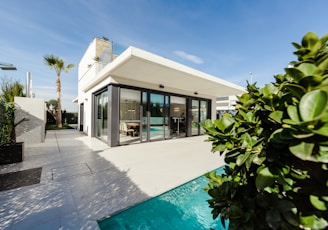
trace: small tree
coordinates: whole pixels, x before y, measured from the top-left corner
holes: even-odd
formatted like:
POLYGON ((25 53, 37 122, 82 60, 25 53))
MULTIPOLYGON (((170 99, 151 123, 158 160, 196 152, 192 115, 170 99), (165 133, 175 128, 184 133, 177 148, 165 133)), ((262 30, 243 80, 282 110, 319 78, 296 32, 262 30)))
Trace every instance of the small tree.
POLYGON ((22 122, 26 120, 25 118, 15 123, 15 112, 16 110, 14 100, 14 96, 23 96, 23 85, 17 81, 13 81, 2 77, 0 84, 0 88, 1 92, 0 97, 0 145, 11 143, 16 143, 16 138, 15 127, 22 122))
POLYGON ((63 71, 64 71, 67 73, 70 69, 74 67, 74 64, 68 64, 66 67, 64 60, 54 55, 49 55, 43 57, 46 64, 47 65, 51 68, 54 68, 56 72, 57 76, 56 83, 57 99, 58 107, 57 117, 56 121, 57 125, 58 128, 62 128, 62 123, 61 104, 61 81, 60 76, 63 71))
POLYGON ((50 100, 46 102, 47 107, 49 110, 51 106, 53 107, 51 108, 56 110, 58 108, 58 104, 56 99, 50 99, 50 100))
POLYGON ((23 90, 24 92, 24 86, 20 83, 17 81, 13 81, 6 78, 2 78, 1 80, 0 87, 1 92, 0 96, 4 101, 9 102, 14 102, 14 97, 17 96, 24 96, 23 90))
POLYGON ((236 107, 238 112, 235 117, 225 114, 221 119, 214 121, 207 120, 203 125, 213 146, 212 151, 219 151, 227 164, 223 176, 208 172, 209 184, 207 190, 212 199, 208 201, 212 210, 213 218, 229 219, 229 229, 328 229, 328 76, 328 51, 327 46, 328 34, 319 39, 316 34, 309 32, 303 38, 301 44, 293 43, 298 60, 290 63, 290 67, 285 69, 285 74, 275 75, 275 83, 265 85, 262 89, 253 84, 248 84, 246 93, 239 97, 236 107))

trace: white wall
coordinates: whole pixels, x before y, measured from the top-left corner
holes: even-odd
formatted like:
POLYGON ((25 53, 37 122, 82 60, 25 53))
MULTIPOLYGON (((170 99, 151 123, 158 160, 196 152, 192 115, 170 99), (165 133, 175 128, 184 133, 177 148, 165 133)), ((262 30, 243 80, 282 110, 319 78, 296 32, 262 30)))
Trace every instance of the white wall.
POLYGON ((33 143, 37 143, 44 142, 45 136, 46 112, 45 106, 45 102, 43 99, 22 97, 15 97, 14 100, 16 105, 15 120, 17 122, 24 118, 29 119, 16 126, 16 141, 18 142, 33 143))
MULTIPOLYGON (((84 87, 92 82, 102 66, 101 62, 104 54, 102 53, 106 50, 111 47, 111 43, 98 38, 94 38, 92 42, 89 45, 83 56, 80 61, 78 69, 78 102, 79 106, 82 102, 84 105, 84 113, 83 132, 87 133, 90 137, 91 133, 91 126, 90 128, 91 122, 91 104, 92 100, 91 96, 91 92, 95 92, 92 90, 85 92, 83 90, 84 87), (100 58, 99 63, 94 60, 96 56, 100 58)), ((80 115, 78 121, 78 128, 80 124, 80 115)), ((108 62, 108 56, 105 61, 108 62)), ((83 111, 79 111, 79 115, 80 113, 83 111)))

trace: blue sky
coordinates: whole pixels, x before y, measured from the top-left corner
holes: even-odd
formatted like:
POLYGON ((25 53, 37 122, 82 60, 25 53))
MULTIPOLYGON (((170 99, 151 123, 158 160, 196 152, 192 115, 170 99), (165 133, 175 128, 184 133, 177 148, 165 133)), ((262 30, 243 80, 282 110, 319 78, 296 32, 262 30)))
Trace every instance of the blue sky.
POLYGON ((0 71, 0 77, 4 76, 18 80, 25 85, 25 78, 27 70, 32 73, 33 83, 33 90, 37 98, 43 98, 47 100, 56 98, 56 91, 55 84, 56 76, 55 71, 44 65, 43 55, 54 54, 63 58, 67 64, 71 63, 77 66, 67 74, 62 72, 62 93, 63 109, 70 111, 77 111, 77 105, 70 102, 77 96, 77 67, 81 57, 94 37, 107 37, 112 41, 127 47, 132 45, 242 86, 246 86, 246 80, 250 80, 250 71, 259 87, 274 81, 274 75, 282 72, 289 62, 295 60, 296 56, 292 54, 294 49, 290 42, 300 42, 304 34, 310 31, 317 33, 321 37, 328 32, 328 1, 324 0, 169 0, 58 0, 54 1, 46 0, 2 0, 0 10, 0 62, 10 63, 18 67, 17 71, 0 71))

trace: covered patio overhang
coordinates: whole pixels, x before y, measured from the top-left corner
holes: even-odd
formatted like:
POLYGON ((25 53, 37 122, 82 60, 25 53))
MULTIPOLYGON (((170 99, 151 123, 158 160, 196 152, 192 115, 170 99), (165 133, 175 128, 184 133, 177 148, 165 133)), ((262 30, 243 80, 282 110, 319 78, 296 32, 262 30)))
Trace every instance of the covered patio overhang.
POLYGON ((103 68, 97 75, 90 84, 86 85, 82 90, 86 92, 104 80, 110 78, 112 83, 123 84, 129 84, 134 85, 138 82, 139 84, 152 85, 163 90, 177 93, 182 92, 189 92, 189 94, 194 94, 211 97, 216 97, 234 95, 239 95, 245 92, 245 88, 224 80, 202 72, 162 57, 134 47, 129 47, 112 62, 103 68))

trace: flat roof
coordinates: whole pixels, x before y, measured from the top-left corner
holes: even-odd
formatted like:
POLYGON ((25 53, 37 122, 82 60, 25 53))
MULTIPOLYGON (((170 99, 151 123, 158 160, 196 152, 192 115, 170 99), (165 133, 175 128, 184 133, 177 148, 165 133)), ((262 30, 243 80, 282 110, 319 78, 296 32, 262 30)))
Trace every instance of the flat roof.
POLYGON ((166 88, 171 88, 178 92, 179 90, 183 91, 196 92, 201 95, 207 95, 213 97, 235 95, 239 95, 246 92, 245 88, 214 76, 205 73, 165 58, 140 49, 135 47, 130 46, 125 51, 98 73, 94 81, 83 89, 86 91, 92 88, 105 79, 109 77, 113 78, 116 83, 128 82, 129 80, 147 83, 147 84, 162 85, 166 88))

